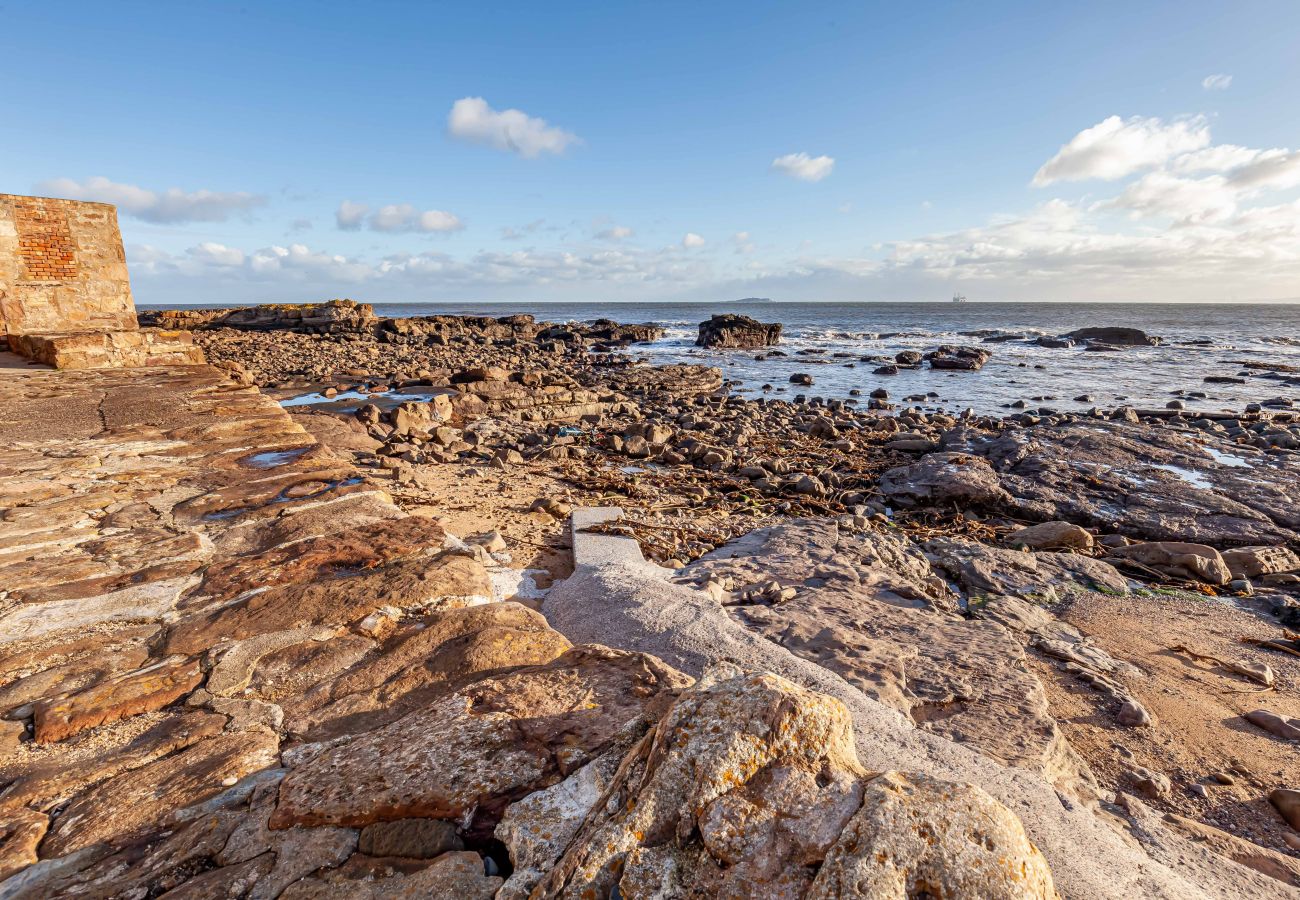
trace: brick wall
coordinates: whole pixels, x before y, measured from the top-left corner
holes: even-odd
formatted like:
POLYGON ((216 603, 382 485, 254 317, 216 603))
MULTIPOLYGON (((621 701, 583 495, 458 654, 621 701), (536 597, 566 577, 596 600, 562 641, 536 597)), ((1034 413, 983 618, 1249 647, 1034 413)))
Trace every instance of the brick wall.
POLYGON ((5 335, 42 334, 137 328, 137 324, 115 207, 105 204, 0 194, 0 329, 5 335))

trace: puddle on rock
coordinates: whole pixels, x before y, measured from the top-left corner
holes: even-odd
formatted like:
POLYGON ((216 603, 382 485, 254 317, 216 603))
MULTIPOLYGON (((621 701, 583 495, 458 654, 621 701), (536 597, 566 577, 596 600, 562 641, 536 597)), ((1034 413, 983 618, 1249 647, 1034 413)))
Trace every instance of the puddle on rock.
POLYGON ((1186 482, 1197 488, 1207 490, 1214 490, 1214 485, 1202 474, 1186 468, 1170 464, 1152 464, 1153 468, 1159 469, 1176 475, 1186 482))
POLYGON ((275 468, 296 461, 312 448, 308 447, 286 450, 266 451, 253 454, 240 460, 240 464, 261 469, 275 468))

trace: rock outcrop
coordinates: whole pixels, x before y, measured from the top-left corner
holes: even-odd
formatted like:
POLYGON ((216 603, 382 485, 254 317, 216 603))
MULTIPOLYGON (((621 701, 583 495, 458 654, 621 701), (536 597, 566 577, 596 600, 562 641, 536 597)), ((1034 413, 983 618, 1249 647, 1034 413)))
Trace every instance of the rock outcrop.
POLYGON ((780 341, 782 326, 778 323, 764 323, 747 316, 736 314, 715 314, 707 321, 700 323, 696 345, 705 348, 728 349, 752 349, 777 345, 780 341))

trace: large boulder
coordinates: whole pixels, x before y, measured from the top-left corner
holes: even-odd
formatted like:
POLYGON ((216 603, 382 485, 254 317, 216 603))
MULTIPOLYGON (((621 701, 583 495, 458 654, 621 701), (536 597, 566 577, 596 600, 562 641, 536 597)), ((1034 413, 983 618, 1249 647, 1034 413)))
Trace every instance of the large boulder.
POLYGON ((1218 586, 1228 584, 1233 578, 1231 571, 1218 551, 1210 546, 1183 542, 1161 541, 1157 542, 1140 543, 1112 549, 1109 554, 1113 559, 1127 560, 1155 570, 1169 577, 1202 582, 1218 586))
POLYGON ((992 355, 986 349, 961 346, 944 345, 925 355, 932 369, 968 371, 979 371, 992 355))
POLYGON ((712 316, 708 321, 700 323, 696 346, 708 348, 733 349, 750 349, 775 345, 779 343, 782 327, 779 323, 764 323, 747 316, 736 314, 721 314, 712 316))
POLYGON ((708 671, 697 687, 683 695, 656 728, 627 754, 601 799, 617 798, 593 807, 565 853, 534 891, 534 896, 709 896, 796 897, 922 896, 926 885, 938 886, 934 896, 1054 897, 1048 864, 1028 840, 1017 818, 977 787, 890 772, 869 778, 858 763, 849 711, 837 700, 799 687, 775 675, 746 673, 724 664, 708 671))
POLYGON ((1269 547, 1246 547, 1227 550, 1222 553, 1223 559, 1234 578, 1250 578, 1270 574, 1286 573, 1300 571, 1300 556, 1288 548, 1279 546, 1269 547))
POLYGON ((1077 341, 1090 341, 1115 346, 1153 346, 1158 345, 1163 341, 1159 337, 1147 335, 1144 331, 1135 328, 1107 326, 1109 327, 1088 327, 1077 329, 1064 336, 1077 341))
POLYGON ((997 473, 985 458, 959 453, 930 453, 911 465, 889 469, 881 478, 880 489, 888 499, 903 506, 955 504, 962 506, 995 505, 1011 501, 1011 497, 1002 487, 997 473))

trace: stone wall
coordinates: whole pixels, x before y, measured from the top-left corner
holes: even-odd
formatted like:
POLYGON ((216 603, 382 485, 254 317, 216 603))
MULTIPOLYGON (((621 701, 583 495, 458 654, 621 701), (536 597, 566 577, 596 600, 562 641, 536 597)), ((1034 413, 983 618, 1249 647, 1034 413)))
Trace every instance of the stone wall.
POLYGON ((67 200, 0 194, 0 332, 4 335, 49 334, 138 328, 115 207, 110 205, 67 200))

